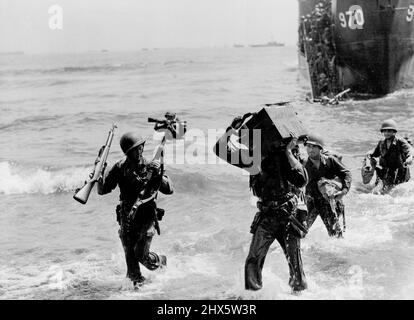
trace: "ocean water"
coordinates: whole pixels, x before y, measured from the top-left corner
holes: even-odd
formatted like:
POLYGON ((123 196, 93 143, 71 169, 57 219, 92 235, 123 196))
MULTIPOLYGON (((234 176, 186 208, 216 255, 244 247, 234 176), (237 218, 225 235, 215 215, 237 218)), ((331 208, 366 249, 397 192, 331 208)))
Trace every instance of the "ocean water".
POLYGON ((363 186, 359 172, 363 155, 374 147, 380 136, 378 129, 382 120, 393 117, 404 134, 411 134, 414 127, 414 89, 405 89, 382 98, 362 101, 351 100, 336 106, 325 106, 304 102, 307 89, 299 79, 295 47, 274 48, 236 48, 168 49, 123 53, 90 53, 67 55, 0 55, 0 253, 0 299, 410 299, 414 299, 414 181, 401 185, 385 196, 370 193, 372 186, 363 186), (185 154, 185 163, 171 160, 165 167, 176 188, 173 196, 159 196, 159 205, 167 210, 161 225, 162 235, 154 237, 152 250, 168 255, 168 269, 154 272, 142 269, 149 283, 136 292, 125 277, 126 267, 114 211, 118 197, 118 191, 102 197, 93 192, 87 204, 81 205, 72 199, 74 189, 82 184, 90 172, 98 150, 105 141, 109 129, 114 122, 118 125, 108 161, 109 165, 123 157, 118 143, 122 132, 136 130, 149 137, 145 153, 150 158, 157 142, 147 117, 162 117, 166 110, 174 111, 200 136, 225 128, 235 116, 260 109, 261 104, 290 100, 308 130, 324 135, 328 147, 342 154, 353 175, 352 189, 345 198, 347 229, 344 239, 330 239, 319 218, 302 242, 302 256, 309 289, 299 296, 291 296, 288 284, 288 267, 281 249, 276 242, 272 245, 264 267, 264 288, 257 292, 244 291, 244 264, 251 238, 249 227, 256 210, 248 185, 248 177, 240 170, 218 161, 211 151, 214 139, 195 138, 182 144, 167 145, 166 154, 185 154))

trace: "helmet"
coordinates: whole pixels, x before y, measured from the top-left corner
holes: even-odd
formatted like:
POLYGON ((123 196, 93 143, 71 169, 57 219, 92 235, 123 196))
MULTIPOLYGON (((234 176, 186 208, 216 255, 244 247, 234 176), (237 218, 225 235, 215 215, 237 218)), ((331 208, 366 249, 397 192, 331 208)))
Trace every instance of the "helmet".
POLYGON ((322 138, 322 137, 319 136, 314 134, 311 134, 307 136, 307 140, 305 144, 305 145, 310 144, 315 145, 321 148, 322 150, 324 147, 324 142, 322 138))
POLYGON ((380 129, 381 132, 388 129, 391 130, 395 130, 393 131, 397 132, 397 125, 395 121, 391 119, 388 119, 383 122, 380 129))
POLYGON ((134 132, 130 132, 123 134, 123 135, 120 140, 120 144, 121 148, 125 155, 131 150, 139 145, 144 144, 146 140, 145 138, 139 135, 134 132))
POLYGON ((169 120, 176 118, 176 113, 175 113, 168 111, 165 113, 165 118, 167 118, 169 120))

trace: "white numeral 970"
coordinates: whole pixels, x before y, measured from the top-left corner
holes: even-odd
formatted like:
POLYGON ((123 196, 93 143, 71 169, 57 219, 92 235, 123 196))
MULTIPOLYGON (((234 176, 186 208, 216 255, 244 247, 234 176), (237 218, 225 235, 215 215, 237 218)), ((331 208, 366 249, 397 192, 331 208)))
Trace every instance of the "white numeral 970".
POLYGON ((409 22, 413 21, 414 17, 414 5, 410 5, 408 9, 408 14, 406 18, 407 22, 409 22))
POLYGON ((354 5, 350 7, 348 11, 344 12, 339 12, 339 15, 338 15, 340 22, 341 27, 345 28, 348 27, 353 30, 358 29, 363 29, 363 25, 365 24, 364 15, 363 11, 361 7, 357 5, 354 5), (347 18, 348 15, 348 20, 347 18))

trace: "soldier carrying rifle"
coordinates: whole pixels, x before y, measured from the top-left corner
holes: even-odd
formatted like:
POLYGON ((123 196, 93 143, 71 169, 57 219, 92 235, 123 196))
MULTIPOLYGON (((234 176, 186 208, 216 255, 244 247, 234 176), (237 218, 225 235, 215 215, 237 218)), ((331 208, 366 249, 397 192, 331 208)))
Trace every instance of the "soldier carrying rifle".
MULTIPOLYGON (((166 257, 149 251, 152 239, 156 231, 155 226, 159 224, 156 219, 160 220, 162 212, 156 205, 155 198, 140 206, 136 213, 132 210, 135 202, 150 181, 149 176, 153 179, 160 178, 161 172, 160 168, 161 166, 160 162, 156 160, 149 162, 142 155, 146 139, 133 132, 128 132, 121 137, 120 144, 122 150, 126 156, 126 158, 115 163, 103 179, 98 180, 98 194, 103 195, 109 193, 118 186, 120 190, 120 202, 116 208, 117 220, 120 226, 119 234, 125 253, 127 268, 127 277, 131 279, 135 287, 143 283, 145 279, 141 274, 139 262, 151 271, 161 267, 166 266, 166 257)), ((161 178, 160 191, 165 194, 172 194, 173 190, 169 178, 164 175, 161 178)))
MULTIPOLYGON (((120 202, 116 208, 117 220, 120 226, 119 234, 125 253, 127 268, 127 277, 131 279, 135 288, 139 287, 145 280, 141 272, 139 262, 151 271, 165 266, 167 261, 166 256, 150 251, 151 241, 156 232, 160 234, 158 221, 162 219, 164 212, 162 208, 157 208, 156 201, 157 191, 168 195, 173 193, 171 181, 164 173, 163 162, 163 148, 166 141, 165 136, 157 151, 156 155, 152 161, 148 161, 142 156, 146 139, 134 132, 127 132, 120 138, 120 146, 126 157, 113 165, 111 169, 98 180, 98 194, 103 195, 109 193, 118 186, 120 190, 120 202)), ((155 120, 149 117, 149 122, 156 122, 155 129, 163 129, 173 131, 173 137, 177 137, 173 124, 176 125, 173 118, 165 120, 155 120)))

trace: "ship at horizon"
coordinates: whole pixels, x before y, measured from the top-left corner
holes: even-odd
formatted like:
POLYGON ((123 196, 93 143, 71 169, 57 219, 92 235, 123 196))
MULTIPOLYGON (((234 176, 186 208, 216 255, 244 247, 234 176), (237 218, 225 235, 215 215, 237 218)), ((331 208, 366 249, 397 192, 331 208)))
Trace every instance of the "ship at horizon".
POLYGON ((349 88, 355 94, 362 94, 385 95, 402 88, 410 88, 414 86, 414 0, 299 0, 299 31, 298 54, 300 71, 311 85, 313 97, 319 97, 328 92, 335 94, 349 88))
POLYGON ((253 44, 248 46, 251 47, 279 47, 286 46, 284 45, 286 44, 275 41, 270 41, 265 44, 253 44))

